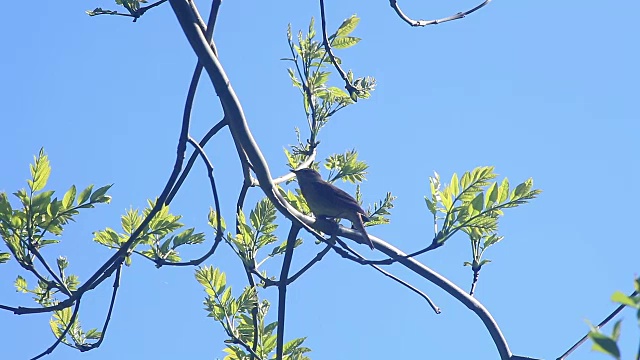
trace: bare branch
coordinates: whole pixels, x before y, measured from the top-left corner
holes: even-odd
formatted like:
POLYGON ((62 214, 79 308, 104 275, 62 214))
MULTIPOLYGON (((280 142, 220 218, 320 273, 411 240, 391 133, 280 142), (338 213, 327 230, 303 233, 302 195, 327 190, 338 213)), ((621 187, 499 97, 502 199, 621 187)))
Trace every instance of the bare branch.
POLYGON ((287 239, 286 249, 278 285, 278 311, 277 334, 276 356, 276 360, 283 360, 284 342, 284 338, 286 303, 286 294, 288 283, 287 279, 290 269, 297 236, 300 230, 300 226, 292 223, 287 239))
POLYGON ((113 290, 109 307, 107 315, 101 333, 100 337, 97 342, 80 348, 82 352, 94 349, 99 347, 103 341, 106 334, 107 329, 110 322, 113 310, 115 303, 116 296, 120 285, 120 281, 122 269, 122 265, 121 263, 116 272, 113 286, 113 290))
POLYGON ((422 27, 435 24, 446 22, 463 18, 487 5, 491 0, 486 0, 477 6, 469 10, 463 12, 459 12, 451 16, 443 18, 431 20, 414 20, 405 15, 398 5, 396 0, 389 0, 391 6, 402 20, 414 27, 422 27))
MULTIPOLYGON (((624 305, 620 305, 609 315, 601 322, 594 328, 599 329, 604 326, 626 307, 624 305)), ((563 360, 580 346, 588 339, 588 334, 583 337, 566 352, 556 359, 558 360, 563 360)), ((635 291, 628 296, 633 297, 638 295, 638 291, 635 291)))
MULTIPOLYGON (((371 264, 367 264, 372 267, 386 276, 390 278, 411 290, 427 301, 427 302, 436 314, 440 314, 441 310, 426 294, 414 286, 394 275, 384 270, 378 266, 371 264)), ((360 262, 356 259, 365 260, 365 258, 350 247, 340 239, 336 238, 337 242, 347 251, 351 253, 357 257, 357 259, 345 255, 349 255, 342 252, 343 250, 334 246, 333 248, 336 252, 346 258, 358 262, 360 262)))
POLYGON ((287 279, 287 284, 290 284, 296 280, 305 272, 310 269, 313 265, 319 261, 332 249, 332 245, 331 244, 327 244, 325 248, 321 251, 310 261, 294 275, 291 278, 287 279))

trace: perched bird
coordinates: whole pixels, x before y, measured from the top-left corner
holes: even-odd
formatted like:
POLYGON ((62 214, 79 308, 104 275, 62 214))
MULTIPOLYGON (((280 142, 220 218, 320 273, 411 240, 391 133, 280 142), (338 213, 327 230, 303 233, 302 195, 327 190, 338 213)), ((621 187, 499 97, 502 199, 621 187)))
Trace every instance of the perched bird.
POLYGON ((364 211, 353 197, 344 191, 328 182, 322 180, 321 175, 315 170, 308 168, 305 168, 293 171, 296 175, 302 194, 306 200, 309 207, 316 217, 344 218, 350 220, 354 228, 362 233, 364 242, 373 250, 374 246, 367 233, 364 227, 363 221, 370 221, 364 211))

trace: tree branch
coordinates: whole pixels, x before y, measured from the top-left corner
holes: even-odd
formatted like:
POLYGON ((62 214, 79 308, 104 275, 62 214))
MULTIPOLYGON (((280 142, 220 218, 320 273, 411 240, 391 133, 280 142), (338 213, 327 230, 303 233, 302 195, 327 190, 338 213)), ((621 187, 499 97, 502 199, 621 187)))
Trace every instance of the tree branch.
POLYGON ((284 337, 286 305, 286 294, 288 283, 288 276, 290 269, 297 236, 300 230, 300 227, 292 223, 287 239, 287 243, 282 267, 278 284, 278 311, 277 334, 276 356, 276 360, 283 360, 284 342, 284 337))
MULTIPOLYGON (((626 307, 624 305, 620 305, 609 315, 601 322, 594 328, 599 329, 604 326, 626 307)), ((566 352, 556 359, 558 360, 563 360, 580 346, 588 339, 588 334, 583 337, 566 352)), ((638 291, 635 291, 628 296, 633 297, 638 295, 638 291)))
POLYGON ((463 12, 459 12, 451 16, 439 19, 431 20, 414 20, 405 15, 399 7, 396 0, 389 0, 390 5, 401 19, 410 25, 414 27, 422 27, 434 24, 437 24, 463 18, 487 5, 491 0, 486 0, 479 5, 469 10, 463 12))
POLYGON ((62 333, 60 337, 47 349, 45 351, 34 357, 30 360, 36 360, 41 358, 47 355, 52 353, 55 348, 59 345, 66 336, 70 329, 77 319, 80 303, 80 299, 78 299, 75 305, 75 307, 69 322, 65 329, 62 333))
MULTIPOLYGON (((219 97, 229 121, 229 126, 237 148, 241 146, 246 155, 259 182, 262 190, 280 212, 294 223, 304 228, 320 240, 327 241, 310 226, 321 230, 322 224, 318 224, 311 218, 302 214, 285 201, 276 190, 267 164, 250 131, 243 112, 241 105, 221 64, 208 45, 204 36, 197 24, 194 16, 185 0, 169 0, 176 16, 188 40, 207 72, 219 97)), ((481 303, 442 276, 430 269, 413 258, 403 258, 407 254, 370 234, 371 239, 379 250, 393 258, 399 258, 398 262, 443 289, 469 308, 481 319, 488 330, 497 348, 502 360, 510 359, 511 354, 506 341, 498 326, 490 314, 481 303)), ((334 235, 347 237, 360 243, 363 241, 360 233, 340 226, 334 235)))
MULTIPOLYGON (((406 287, 417 294, 425 300, 437 315, 441 313, 441 309, 423 292, 414 286, 394 275, 384 270, 378 266, 371 264, 367 264, 372 267, 386 276, 406 287)), ((359 263, 361 262, 356 259, 365 260, 365 258, 354 250, 349 247, 348 245, 338 238, 335 240, 347 251, 353 254, 357 259, 350 256, 345 256, 346 254, 342 252, 343 250, 334 246, 333 248, 336 252, 347 259, 355 261, 359 263)))

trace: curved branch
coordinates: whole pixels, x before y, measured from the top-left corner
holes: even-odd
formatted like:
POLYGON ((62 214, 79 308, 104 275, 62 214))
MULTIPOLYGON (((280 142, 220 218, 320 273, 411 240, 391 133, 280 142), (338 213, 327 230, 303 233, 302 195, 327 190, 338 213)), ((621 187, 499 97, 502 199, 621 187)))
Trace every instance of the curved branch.
MULTIPOLYGON (((194 100, 196 91, 203 68, 202 63, 198 61, 195 68, 188 91, 183 114, 183 122, 189 122, 191 115, 194 100)), ((215 25, 221 1, 213 1, 208 23, 206 27, 205 37, 208 41, 209 45, 217 57, 217 50, 212 40, 215 25)), ((196 160, 198 153, 194 151, 191 155, 187 163, 175 185, 164 203, 168 205, 173 199, 186 178, 196 160)), ((204 147, 207 142, 223 127, 226 125, 226 119, 224 118, 211 128, 199 143, 200 147, 204 147)), ((204 25, 202 20, 194 7, 200 28, 202 28, 204 25)))
MULTIPOLYGON (((259 182, 262 190, 280 212, 295 224, 303 227, 317 238, 326 242, 324 238, 317 233, 314 228, 320 229, 328 225, 321 222, 316 223, 313 219, 300 213, 282 198, 275 188, 268 166, 250 131, 239 101, 221 64, 208 45, 186 0, 169 0, 175 14, 191 46, 206 70, 222 103, 229 120, 229 126, 238 151, 244 151, 259 182)), ((488 330, 497 348, 502 360, 510 359, 511 354, 506 341, 498 326, 491 315, 481 303, 439 274, 412 258, 403 258, 406 254, 380 239, 370 235, 370 239, 375 243, 376 248, 392 258, 400 258, 398 262, 441 288, 447 292, 470 309, 481 319, 488 330)), ((360 243, 363 241, 360 233, 343 227, 337 228, 337 232, 334 225, 327 233, 332 233, 337 236, 344 236, 360 243)))
POLYGON ((191 145, 195 148, 194 154, 198 154, 201 156, 206 167, 214 200, 214 204, 217 213, 216 236, 212 245, 208 252, 199 258, 184 262, 171 262, 164 259, 155 259, 154 261, 158 268, 164 265, 177 266, 190 266, 199 265, 213 254, 217 248, 223 237, 223 230, 222 232, 220 205, 217 189, 213 172, 213 167, 204 150, 193 138, 189 137, 188 140, 191 145))
MULTIPOLYGON (((441 309, 423 292, 414 286, 409 283, 373 264, 367 264, 372 267, 384 275, 406 287, 417 294, 425 300, 434 311, 437 315, 441 313, 441 309)), ((337 241, 343 249, 341 249, 338 247, 334 247, 332 249, 342 256, 348 259, 355 261, 359 263, 358 259, 359 260, 365 260, 365 258, 361 255, 352 249, 345 243, 343 241, 336 237, 337 241), (357 258, 353 258, 350 256, 344 256, 349 254, 344 253, 344 251, 347 251, 357 258)))
POLYGON ((34 357, 30 360, 36 360, 41 358, 47 355, 52 353, 55 348, 59 345, 66 336, 70 329, 77 319, 80 303, 80 299, 78 299, 76 303, 75 307, 69 322, 65 329, 62 333, 60 337, 54 342, 54 344, 47 349, 45 351, 34 357))
POLYGON ((324 48, 330 59, 334 67, 338 72, 341 77, 345 83, 345 88, 350 95, 358 90, 353 86, 349 80, 347 75, 338 63, 331 49, 331 47, 326 29, 325 9, 324 0, 320 0, 321 20, 322 33, 323 43, 324 48))
POLYGON ((310 261, 295 274, 287 280, 287 284, 290 284, 296 280, 305 272, 310 269, 313 265, 319 261, 332 249, 332 245, 331 244, 327 244, 325 248, 322 250, 310 261))
POLYGON ((310 225, 314 223, 313 219, 300 213, 283 199, 275 188, 268 166, 264 157, 256 143, 249 128, 240 103, 221 64, 208 44, 189 5, 186 0, 169 0, 176 16, 187 38, 199 60, 207 71, 225 112, 233 139, 244 166, 245 162, 249 165, 254 172, 262 190, 278 210, 289 219, 312 233, 318 240, 325 241, 323 237, 312 229, 310 225))
POLYGON ((398 5, 396 0, 389 0, 390 5, 401 19, 410 25, 414 27, 422 27, 426 26, 455 20, 463 18, 487 5, 491 0, 486 0, 477 6, 469 10, 463 12, 459 12, 451 16, 443 18, 431 20, 414 20, 405 15, 398 5))
MULTIPOLYGON (((456 285, 444 277, 413 258, 405 258, 406 254, 382 240, 369 234, 370 239, 374 242, 375 248, 394 259, 397 259, 398 262, 439 287, 455 298, 476 314, 481 320, 489 332, 499 353, 502 360, 510 359, 512 355, 505 338, 494 319, 486 308, 476 299, 468 294, 456 285)), ((350 229, 340 228, 341 232, 345 233, 350 238, 357 239, 360 233, 350 229)))
MULTIPOLYGON (((182 185, 194 164, 199 154, 196 150, 191 155, 180 176, 170 194, 165 202, 168 206, 173 199, 182 185)), ((204 147, 209 140, 227 124, 225 118, 221 120, 209 130, 199 143, 199 147, 204 147)))
POLYGON ((91 350, 100 346, 103 341, 105 337, 108 326, 110 322, 117 294, 120 284, 121 275, 122 269, 122 265, 121 263, 116 272, 113 286, 113 290, 109 307, 108 311, 99 340, 94 343, 80 348, 80 352, 91 350))

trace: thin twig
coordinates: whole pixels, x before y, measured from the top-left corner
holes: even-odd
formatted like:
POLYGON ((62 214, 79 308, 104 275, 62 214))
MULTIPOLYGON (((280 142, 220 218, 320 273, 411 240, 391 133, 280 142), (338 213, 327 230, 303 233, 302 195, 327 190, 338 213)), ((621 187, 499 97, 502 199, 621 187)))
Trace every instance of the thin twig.
MULTIPOLYGON (((203 68, 202 62, 198 61, 194 70, 188 92, 183 113, 183 122, 189 122, 191 115, 194 100, 196 91, 203 68)), ((213 52, 217 55, 217 50, 213 41, 213 33, 217 19, 219 9, 221 4, 221 0, 214 0, 212 4, 211 10, 208 23, 205 29, 205 36, 213 52)), ((172 200, 183 183, 191 169, 198 155, 194 150, 174 187, 171 191, 165 203, 168 205, 172 200)), ((224 118, 211 128, 199 143, 200 147, 204 147, 209 140, 220 130, 227 125, 226 119, 224 118)), ((199 23, 202 22, 198 15, 199 23)))
POLYGON ((332 244, 327 244, 325 248, 322 250, 310 261, 295 274, 287 280, 287 284, 290 284, 296 280, 316 263, 320 261, 332 248, 332 244))
MULTIPOLYGON (((198 152, 194 151, 191 155, 177 181, 174 187, 166 200, 166 205, 170 204, 173 199, 182 185, 194 164, 198 156, 198 152)), ((203 148, 210 139, 225 126, 227 125, 226 121, 224 118, 211 128, 199 143, 199 146, 203 148)))
POLYGON ((40 354, 32 358, 31 360, 36 360, 41 358, 47 355, 52 353, 55 348, 59 345, 66 336, 70 329, 77 319, 80 303, 81 298, 76 301, 75 307, 69 322, 65 329, 62 333, 59 338, 57 338, 53 345, 40 354))
POLYGON ((470 296, 474 296, 475 289, 479 278, 479 273, 480 269, 476 269, 478 270, 473 270, 474 276, 473 274, 473 279, 469 294, 470 296))
POLYGON ((233 343, 240 345, 246 350, 250 353, 251 357, 256 359, 258 360, 262 360, 262 358, 257 354, 256 350, 252 349, 248 344, 238 337, 233 336, 232 339, 233 343))
POLYGON ((328 39, 328 35, 326 30, 326 26, 325 9, 324 0, 320 0, 321 20, 322 29, 323 45, 327 54, 328 54, 331 61, 334 67, 338 72, 341 77, 345 83, 345 88, 350 95, 358 90, 353 86, 349 80, 347 75, 338 63, 332 51, 330 43, 328 39))
MULTIPOLYGON (((430 306, 434 311, 437 315, 441 313, 441 309, 423 292, 407 282, 388 272, 376 265, 368 264, 372 267, 386 276, 406 287, 417 294, 425 300, 430 306)), ((351 253, 360 259, 366 259, 354 250, 349 247, 345 242, 336 237, 336 241, 347 251, 351 253)), ((338 247, 332 247, 340 255, 344 254, 338 247)), ((351 257, 347 257, 348 259, 352 259, 351 257)))
POLYGON ((99 347, 103 341, 105 337, 108 326, 110 322, 113 310, 115 303, 116 297, 120 284, 121 275, 122 269, 122 265, 121 263, 116 272, 111 299, 108 311, 103 328, 101 332, 100 338, 94 343, 84 347, 81 347, 80 350, 82 352, 94 349, 99 347))
POLYGON ((220 204, 217 189, 213 172, 213 167, 204 150, 193 138, 189 137, 188 141, 195 149, 194 153, 200 155, 206 167, 214 200, 214 204, 217 212, 216 236, 212 245, 208 252, 199 258, 184 262, 169 262, 162 258, 153 260, 158 268, 165 265, 176 266, 194 266, 199 265, 215 253, 216 250, 223 237, 220 210, 220 204))
MULTIPOLYGON (((142 16, 145 12, 157 6, 158 6, 167 1, 168 0, 161 0, 157 2, 147 6, 141 7, 137 12, 137 17, 138 17, 142 16)), ((135 23, 135 20, 134 21, 135 23)))
MULTIPOLYGON (((51 268, 35 246, 33 244, 31 239, 27 239, 26 243, 28 248, 31 253, 33 253, 45 268, 47 271, 54 279, 53 284, 57 288, 63 293, 68 296, 70 296, 71 292, 61 278, 59 278, 55 272, 51 268)), ((36 267, 32 266, 32 272, 42 280, 49 284, 53 283, 45 279, 41 278, 41 275, 37 273, 35 268, 36 267)))
POLYGON ((278 290, 278 309, 277 332, 276 355, 276 360, 283 360, 284 342, 285 316, 286 310, 286 294, 288 283, 288 276, 290 269, 297 236, 301 228, 292 222, 287 239, 285 254, 279 279, 278 290))
MULTIPOLYGON (((624 305, 620 305, 609 315, 601 322, 594 328, 599 329, 604 326, 626 307, 624 305)), ((588 339, 588 334, 583 337, 566 352, 556 359, 558 360, 563 360, 580 346, 588 339)), ((635 291, 628 296, 633 297, 638 295, 638 291, 635 291)))
POLYGON ((439 19, 431 20, 414 20, 405 15, 399 7, 396 0, 389 0, 390 5, 401 19, 410 25, 414 27, 422 27, 435 24, 446 22, 463 18, 487 5, 491 0, 486 0, 479 5, 469 10, 463 12, 459 12, 451 16, 439 19))

